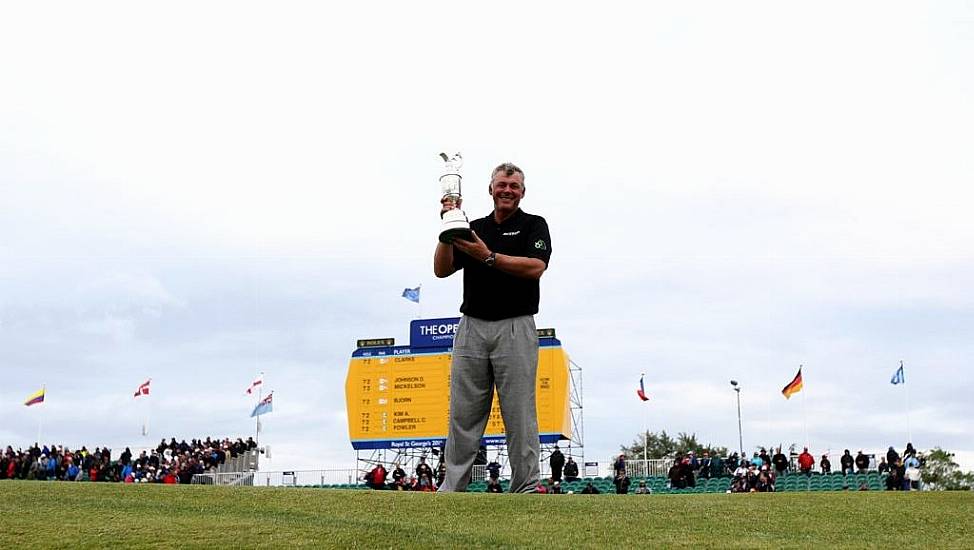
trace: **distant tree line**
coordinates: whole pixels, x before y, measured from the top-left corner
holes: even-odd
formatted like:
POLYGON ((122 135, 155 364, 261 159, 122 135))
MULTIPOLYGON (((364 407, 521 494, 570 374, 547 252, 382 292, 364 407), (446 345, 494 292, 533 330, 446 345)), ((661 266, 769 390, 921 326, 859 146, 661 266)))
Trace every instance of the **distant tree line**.
POLYGON ((689 434, 681 432, 674 438, 667 434, 664 429, 658 433, 649 431, 639 434, 635 440, 628 446, 622 445, 620 449, 628 459, 642 459, 644 455, 644 440, 647 447, 646 457, 652 459, 669 458, 679 455, 684 455, 692 451, 699 455, 706 451, 711 454, 723 457, 727 456, 729 450, 725 447, 712 445, 708 442, 705 446, 698 441, 695 433, 689 434))
POLYGON ((932 490, 974 490, 974 472, 963 472, 959 469, 959 465, 953 460, 954 454, 937 447, 926 454, 924 463, 921 469, 921 478, 925 488, 932 490))

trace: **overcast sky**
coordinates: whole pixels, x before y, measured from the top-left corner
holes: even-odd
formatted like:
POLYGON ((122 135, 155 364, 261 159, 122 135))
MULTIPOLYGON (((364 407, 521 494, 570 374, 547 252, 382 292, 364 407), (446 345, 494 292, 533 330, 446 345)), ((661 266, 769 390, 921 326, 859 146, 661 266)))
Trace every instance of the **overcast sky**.
POLYGON ((138 447, 165 437, 251 436, 247 383, 262 369, 276 399, 261 439, 275 450, 269 469, 337 468, 354 464, 343 403, 345 372, 357 338, 394 337, 405 343, 411 318, 458 315, 460 279, 436 280, 430 266, 438 228, 440 150, 464 152, 464 209, 477 218, 491 211, 486 186, 492 166, 510 160, 526 170, 525 210, 547 217, 554 252, 542 285, 538 327, 553 327, 583 373, 586 459, 604 461, 643 429, 695 432, 702 441, 736 448, 736 405, 728 379, 742 382, 744 446, 803 443, 805 420, 813 453, 905 446, 908 414, 916 446, 954 449, 973 469, 974 229, 970 214, 974 191, 974 6, 969 2, 672 2, 641 5, 493 2, 475 8, 456 3, 84 3, 10 2, 0 8, 0 441, 22 447, 35 441, 40 421, 47 442, 138 447), (805 391, 786 401, 779 392, 804 363, 805 391), (404 287, 422 284, 422 309, 399 297, 404 287), (22 401, 45 383, 46 404, 26 409, 22 401), (136 403, 132 392, 151 376, 151 398, 136 403), (903 359, 909 389, 888 382, 903 359), (643 370, 651 400, 642 404, 634 393, 643 370), (151 437, 139 436, 147 414, 151 437))

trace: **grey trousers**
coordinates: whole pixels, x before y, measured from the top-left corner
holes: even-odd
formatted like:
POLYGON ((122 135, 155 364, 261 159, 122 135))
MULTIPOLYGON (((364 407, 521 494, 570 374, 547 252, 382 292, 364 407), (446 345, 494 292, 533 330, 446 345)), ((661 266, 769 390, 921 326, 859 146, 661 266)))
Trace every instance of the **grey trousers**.
POLYGON ((512 471, 510 492, 533 492, 539 480, 539 437, 536 406, 536 379, 538 356, 538 340, 533 316, 528 315, 499 321, 487 321, 467 316, 462 316, 454 341, 451 369, 449 430, 445 447, 446 461, 446 477, 439 490, 444 492, 465 491, 470 481, 472 468, 488 421, 494 388, 498 393, 512 471))

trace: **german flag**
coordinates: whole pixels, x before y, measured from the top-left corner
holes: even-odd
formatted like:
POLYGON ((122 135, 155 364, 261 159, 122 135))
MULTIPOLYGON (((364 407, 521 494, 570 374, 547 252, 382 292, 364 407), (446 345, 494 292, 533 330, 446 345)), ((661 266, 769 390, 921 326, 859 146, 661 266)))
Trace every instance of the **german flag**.
POLYGON ((798 392, 802 390, 803 384, 801 370, 801 365, 797 374, 791 382, 789 383, 782 389, 782 393, 786 399, 790 399, 791 395, 798 392))

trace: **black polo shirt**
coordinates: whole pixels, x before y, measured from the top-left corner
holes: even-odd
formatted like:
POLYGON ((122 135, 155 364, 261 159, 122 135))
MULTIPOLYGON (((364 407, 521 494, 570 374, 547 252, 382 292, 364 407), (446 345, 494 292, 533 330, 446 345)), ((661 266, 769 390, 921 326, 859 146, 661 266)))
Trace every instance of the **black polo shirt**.
MULTIPOLYGON (((454 268, 464 270, 464 285, 463 302, 460 309, 464 314, 484 320, 499 320, 525 315, 532 315, 538 312, 540 294, 539 281, 514 276, 488 266, 479 258, 473 258, 454 248, 454 268)), ((501 224, 496 223, 492 211, 488 216, 471 222, 471 227, 492 251, 499 254, 541 259, 547 267, 551 253, 551 242, 547 223, 543 217, 529 214, 519 209, 501 224)))

